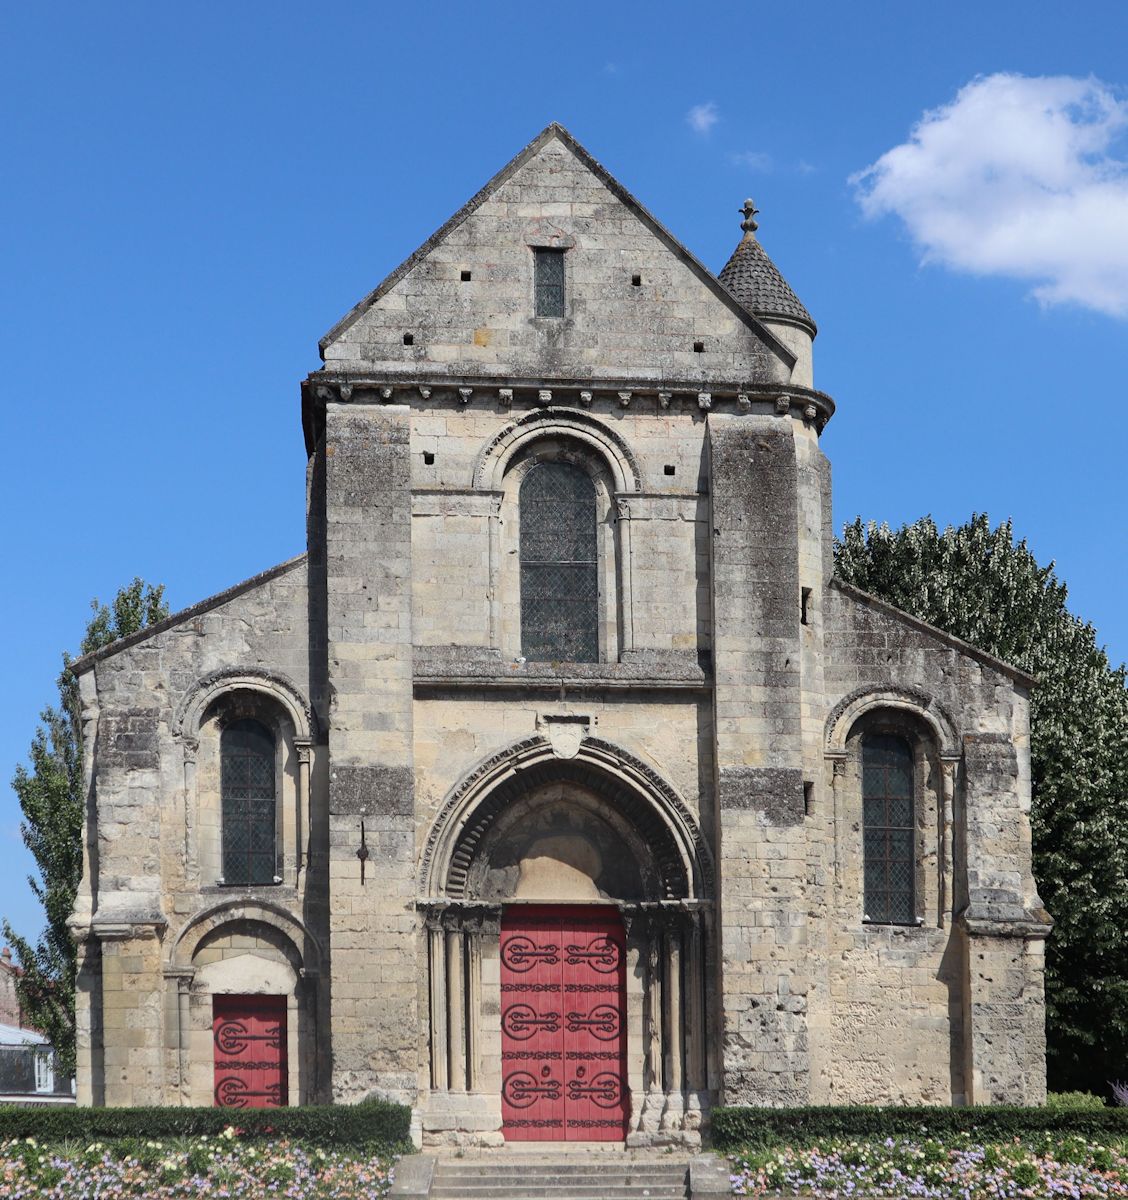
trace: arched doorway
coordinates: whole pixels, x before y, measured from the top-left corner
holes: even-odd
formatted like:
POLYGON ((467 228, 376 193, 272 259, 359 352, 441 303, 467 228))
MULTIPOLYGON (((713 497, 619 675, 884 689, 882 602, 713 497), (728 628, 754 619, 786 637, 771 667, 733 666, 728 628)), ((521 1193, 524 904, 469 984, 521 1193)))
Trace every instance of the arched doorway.
POLYGON ((695 1140, 716 1068, 710 1061, 707 1015, 712 1005, 712 876, 710 859, 690 810, 654 771, 619 748, 589 737, 560 757, 549 739, 537 737, 491 759, 449 796, 428 840, 422 879, 428 943, 430 1097, 423 1114, 426 1139, 430 1110, 436 1128, 477 1134, 480 1140, 624 1140, 633 1144, 695 1140))

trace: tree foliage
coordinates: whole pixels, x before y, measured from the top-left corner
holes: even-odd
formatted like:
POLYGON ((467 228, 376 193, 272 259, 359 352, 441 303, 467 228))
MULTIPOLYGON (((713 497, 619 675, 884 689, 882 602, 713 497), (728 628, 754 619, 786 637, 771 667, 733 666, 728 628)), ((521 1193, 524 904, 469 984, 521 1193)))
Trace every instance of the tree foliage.
POLYGON ((1047 1036, 1051 1087, 1105 1088, 1107 1080, 1128 1075, 1128 696, 1125 667, 1112 668, 1092 626, 1068 612, 1066 586, 1056 577, 1053 564, 1040 566, 1023 540, 1016 543, 1009 520, 992 529, 986 516, 978 513, 965 525, 940 531, 929 517, 895 530, 858 520, 846 526, 835 550, 836 573, 844 580, 1038 677, 1031 699, 1034 870, 1041 895, 1056 923, 1047 945, 1047 1036))
MULTIPOLYGON (((74 1002, 76 952, 66 923, 72 912, 82 872, 81 836, 84 801, 82 786, 82 737, 78 682, 70 667, 72 659, 66 652, 57 682, 59 702, 45 709, 31 745, 28 765, 17 766, 13 782, 23 815, 20 832, 37 865, 40 878, 29 877, 29 884, 45 910, 45 926, 35 944, 15 932, 6 919, 2 928, 22 971, 16 986, 26 1022, 49 1036, 66 1070, 74 1070, 74 1002)), ((163 600, 164 586, 151 586, 136 577, 130 585, 119 590, 110 606, 92 600, 92 612, 79 650, 88 654, 168 616, 168 609, 163 600)))

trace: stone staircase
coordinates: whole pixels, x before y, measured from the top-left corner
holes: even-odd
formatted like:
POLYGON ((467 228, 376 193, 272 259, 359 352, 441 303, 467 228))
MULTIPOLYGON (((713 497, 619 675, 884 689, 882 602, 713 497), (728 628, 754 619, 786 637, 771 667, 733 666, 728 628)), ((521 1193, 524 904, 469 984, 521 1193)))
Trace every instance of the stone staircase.
POLYGON ((474 1151, 460 1156, 425 1154, 408 1155, 398 1162, 390 1195, 398 1200, 731 1200, 728 1165, 721 1156, 701 1152, 688 1159, 682 1155, 626 1150, 620 1146, 573 1146, 550 1151, 541 1144, 516 1145, 495 1151, 474 1151))
POLYGON ((628 1159, 599 1155, 580 1157, 520 1155, 505 1161, 442 1159, 436 1163, 429 1200, 687 1200, 688 1166, 684 1159, 628 1159))

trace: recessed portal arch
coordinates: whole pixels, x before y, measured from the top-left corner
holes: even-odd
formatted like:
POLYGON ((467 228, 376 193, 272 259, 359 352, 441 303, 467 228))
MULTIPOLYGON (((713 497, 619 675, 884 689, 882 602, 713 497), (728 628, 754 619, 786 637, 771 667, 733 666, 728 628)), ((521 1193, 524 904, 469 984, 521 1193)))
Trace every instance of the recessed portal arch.
POLYGON ((428 951, 430 1085, 437 1141, 465 1097, 467 1119, 482 1120, 482 1102, 493 1103, 491 1136, 549 1138, 587 1133, 649 1144, 658 1129, 671 1142, 698 1144, 702 1113, 710 1105, 712 978, 713 970, 713 862, 692 812, 651 766, 609 742, 586 736, 575 742, 536 735, 507 747, 479 764, 448 795, 424 845, 419 880, 428 951), (620 929, 624 989, 605 993, 608 981, 567 975, 581 967, 589 950, 620 929), (532 957, 564 973, 530 982, 505 971, 500 956, 503 928, 533 946, 532 957), (532 1047, 561 1069, 529 1084, 530 1051, 522 1039, 536 1029, 565 1039, 561 1044, 532 1047), (592 1047, 569 1042, 598 1022, 614 1045, 592 1047), (606 1068, 597 1098, 587 1074, 596 1056, 606 1068), (616 1112, 575 1112, 570 1105, 602 1099, 616 1112), (505 1013, 525 1023, 503 1030, 505 1013))
POLYGON ((428 836, 421 860, 420 891, 424 897, 457 901, 503 898, 495 894, 475 894, 483 887, 496 890, 499 882, 483 864, 497 852, 498 836, 494 826, 512 822, 513 805, 519 802, 529 805, 536 796, 555 786, 558 811, 568 808, 591 813, 593 820, 616 832, 626 847, 634 846, 643 895, 604 895, 607 900, 704 900, 712 897, 713 871, 711 855, 693 815, 675 790, 655 770, 622 748, 598 738, 585 737, 573 758, 558 758, 549 739, 538 735, 510 745, 482 762, 450 792, 428 836))

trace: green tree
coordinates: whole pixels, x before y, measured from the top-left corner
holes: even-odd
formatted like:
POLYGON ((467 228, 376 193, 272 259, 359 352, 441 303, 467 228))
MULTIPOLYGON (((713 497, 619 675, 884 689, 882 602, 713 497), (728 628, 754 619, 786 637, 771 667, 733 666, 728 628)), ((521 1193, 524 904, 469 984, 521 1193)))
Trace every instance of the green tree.
POLYGON ((1022 540, 1016 544, 1009 520, 991 529, 987 516, 977 514, 965 525, 940 531, 929 517, 896 530, 858 520, 846 526, 834 550, 837 576, 1038 677, 1031 695, 1032 818, 1035 874, 1041 895, 1056 923, 1046 949, 1048 1062, 1051 1087, 1104 1089, 1108 1080, 1128 1075, 1128 696, 1125 667, 1112 668, 1092 626, 1068 612, 1066 586, 1056 577, 1053 564, 1041 567, 1022 540))
MULTIPOLYGON (((15 932, 5 918, 2 929, 23 972, 16 984, 26 1021, 49 1036, 65 1069, 74 1072, 74 1010, 76 951, 66 923, 72 911, 82 873, 82 824, 84 805, 82 778, 82 738, 78 682, 70 668, 73 658, 64 652, 62 671, 57 680, 59 703, 44 710, 30 749, 30 765, 18 765, 13 782, 23 815, 20 834, 37 863, 39 878, 29 877, 29 884, 45 910, 45 926, 35 945, 15 932)), ((110 606, 92 600, 92 612, 79 652, 87 654, 167 617, 168 609, 163 600, 164 586, 152 586, 137 578, 119 591, 110 606)))

